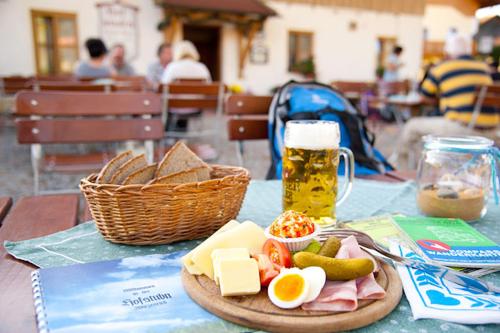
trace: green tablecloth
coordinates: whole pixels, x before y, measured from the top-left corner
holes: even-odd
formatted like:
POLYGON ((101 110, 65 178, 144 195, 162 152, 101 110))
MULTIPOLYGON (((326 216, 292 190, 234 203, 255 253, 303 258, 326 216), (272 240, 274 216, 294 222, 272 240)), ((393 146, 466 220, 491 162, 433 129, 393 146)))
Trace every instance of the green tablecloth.
MULTIPOLYGON (((191 241, 159 246, 132 246, 112 244, 102 238, 91 221, 71 229, 45 237, 19 242, 6 242, 5 246, 8 252, 20 259, 29 261, 40 267, 49 267, 159 253, 168 253, 174 251, 191 249, 201 241, 191 241)), ((415 185, 411 183, 386 183, 363 180, 356 180, 350 196, 338 210, 338 219, 347 220, 389 213, 401 213, 407 215, 418 215, 415 203, 415 185)), ((379 333, 398 332, 404 333, 411 332, 423 333, 442 332, 500 332, 499 325, 463 325, 437 320, 414 320, 407 300, 403 297, 400 303, 392 313, 385 318, 367 327, 355 331, 358 332, 375 332, 379 333)), ((247 193, 243 206, 238 217, 240 221, 248 219, 266 227, 281 211, 281 183, 277 181, 252 181, 247 193)), ((474 224, 477 229, 487 235, 496 242, 500 242, 500 207, 490 204, 488 214, 480 221, 474 224)), ((485 277, 485 279, 500 285, 500 272, 485 277)))

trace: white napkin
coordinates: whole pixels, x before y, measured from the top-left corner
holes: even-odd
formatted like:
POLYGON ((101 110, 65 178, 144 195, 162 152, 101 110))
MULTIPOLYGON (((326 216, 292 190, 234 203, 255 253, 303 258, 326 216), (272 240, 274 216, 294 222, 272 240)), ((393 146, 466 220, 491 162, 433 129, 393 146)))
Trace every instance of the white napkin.
MULTIPOLYGON (((500 323, 500 294, 479 294, 467 288, 443 279, 438 275, 401 265, 396 265, 397 270, 402 280, 405 294, 409 302, 415 319, 428 318, 439 319, 464 324, 479 324, 500 323)), ((420 256, 410 250, 395 244, 391 244, 391 252, 400 256, 410 258, 415 260, 424 261, 420 256)))

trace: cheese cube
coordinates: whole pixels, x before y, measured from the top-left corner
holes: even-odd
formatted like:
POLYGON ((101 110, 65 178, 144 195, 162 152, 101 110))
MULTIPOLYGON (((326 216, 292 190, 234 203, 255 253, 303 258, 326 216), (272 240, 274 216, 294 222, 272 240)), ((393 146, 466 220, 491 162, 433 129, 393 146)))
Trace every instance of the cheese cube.
MULTIPOLYGON (((195 275, 199 275, 203 274, 203 272, 197 268, 192 260, 192 256, 195 250, 204 243, 204 242, 191 251, 182 258, 182 263, 183 261, 184 266, 189 273, 195 275)), ((240 223, 235 220, 231 220, 219 229, 206 240, 205 241, 205 242, 213 238, 221 233, 231 229, 235 227, 240 223)))
POLYGON ((262 228, 251 221, 246 221, 228 230, 211 237, 197 247, 192 252, 191 260, 198 271, 207 276, 213 280, 213 264, 211 254, 215 249, 224 248, 228 248, 243 247, 248 248, 251 254, 259 253, 262 251, 262 247, 267 238, 266 237, 262 228))
POLYGON ((228 248, 224 249, 217 249, 212 251, 211 258, 213 262, 214 276, 214 281, 218 286, 219 282, 220 262, 227 259, 248 259, 250 255, 247 248, 228 248))
POLYGON ((260 281, 258 267, 256 260, 248 258, 249 259, 228 259, 220 261, 219 267, 220 271, 219 274, 220 289, 222 296, 233 296, 252 295, 260 292, 260 281))

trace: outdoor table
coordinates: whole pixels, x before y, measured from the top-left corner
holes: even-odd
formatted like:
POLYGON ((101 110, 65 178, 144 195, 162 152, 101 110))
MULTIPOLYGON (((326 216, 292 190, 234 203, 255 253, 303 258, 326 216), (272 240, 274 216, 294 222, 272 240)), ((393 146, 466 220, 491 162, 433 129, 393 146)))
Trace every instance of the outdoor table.
POLYGON ((2 222, 4 218, 7 214, 12 204, 12 199, 9 197, 0 197, 0 227, 2 224, 2 222))
POLYGON ((426 99, 420 97, 415 99, 408 100, 403 94, 399 99, 395 96, 384 97, 370 96, 368 100, 369 105, 373 107, 379 108, 383 105, 389 106, 393 106, 396 110, 394 114, 396 121, 399 127, 402 128, 404 125, 403 112, 409 112, 412 117, 422 116, 426 114, 423 113, 423 108, 427 106, 436 106, 436 104, 426 99))
MULTIPOLYGON (((76 225, 78 213, 78 195, 59 195, 57 196, 48 196, 28 197, 18 200, 4 220, 4 224, 0 229, 0 243, 5 240, 18 241, 47 235, 68 229, 76 225)), ((30 274, 36 267, 24 261, 18 260, 6 253, 4 246, 0 246, 0 333, 7 332, 37 332, 31 286, 30 274)), ((415 321, 409 312, 409 304, 403 295, 401 303, 393 312, 399 316, 397 321, 393 315, 372 325, 359 330, 370 332, 411 332, 415 321), (404 319, 399 318, 404 311, 404 319)), ((406 179, 414 177, 414 173, 392 172, 388 174, 366 177, 385 182, 400 183, 406 179)), ((247 205, 240 213, 242 219, 247 218, 248 212, 253 210, 259 203, 255 201, 268 200, 259 194, 249 192, 247 205)), ((430 320, 421 320, 428 323, 437 322, 437 327, 444 331, 451 329, 455 324, 430 320)), ((267 183, 276 191, 278 184, 260 181, 260 186, 265 190, 270 188, 267 183)), ((274 214, 280 207, 274 207, 265 215, 274 214)), ((419 328, 416 332, 427 333, 426 329, 419 328)), ((457 325, 457 327, 462 329, 467 326, 457 325)))

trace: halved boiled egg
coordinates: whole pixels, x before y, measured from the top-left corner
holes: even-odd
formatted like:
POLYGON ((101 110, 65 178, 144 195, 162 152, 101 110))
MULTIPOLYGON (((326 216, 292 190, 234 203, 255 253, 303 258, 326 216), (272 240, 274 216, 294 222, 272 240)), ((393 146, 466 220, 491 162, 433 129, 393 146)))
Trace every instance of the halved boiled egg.
POLYGON ((268 295, 272 303, 281 308, 287 309, 296 308, 302 304, 308 295, 309 287, 309 282, 300 269, 296 268, 290 269, 283 269, 278 276, 275 277, 271 282, 268 288, 268 295))
POLYGON ((303 270, 298 268, 282 269, 279 275, 272 280, 268 288, 268 295, 272 303, 281 308, 288 309, 295 308, 306 302, 309 302, 317 298, 326 281, 326 275, 323 269, 319 267, 309 267, 303 270))
POLYGON ((309 288, 308 295, 304 301, 304 303, 311 302, 315 300, 319 295, 326 282, 326 274, 324 270, 320 267, 312 266, 302 269, 302 272, 306 277, 309 282, 309 288))

